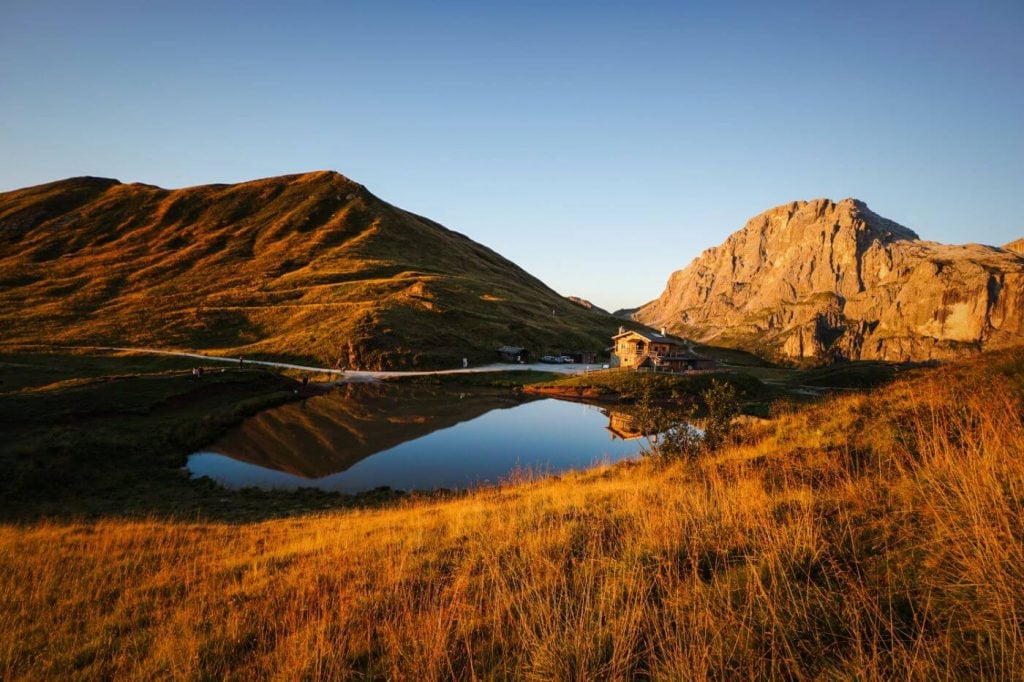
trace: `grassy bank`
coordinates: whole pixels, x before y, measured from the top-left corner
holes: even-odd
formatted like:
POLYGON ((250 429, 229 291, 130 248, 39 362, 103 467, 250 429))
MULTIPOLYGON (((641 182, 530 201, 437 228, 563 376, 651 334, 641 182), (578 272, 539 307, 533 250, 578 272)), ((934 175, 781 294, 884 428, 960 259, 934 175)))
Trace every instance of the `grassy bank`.
POLYGON ((325 504, 323 497, 310 491, 289 497, 286 505, 279 494, 255 492, 229 493, 208 481, 192 482, 182 469, 187 454, 205 445, 246 416, 296 398, 303 388, 298 382, 278 374, 253 368, 209 367, 200 380, 192 376, 188 359, 153 356, 44 352, 0 353, 0 426, 5 436, 0 445, 0 520, 22 520, 44 516, 72 517, 77 515, 128 514, 195 515, 199 513, 229 518, 271 514, 276 504, 283 509, 325 504))
POLYGON ((517 388, 529 385, 548 383, 556 380, 564 375, 560 373, 535 370, 506 370, 504 371, 457 373, 410 376, 388 379, 389 383, 438 386, 456 386, 463 385, 479 387, 502 388, 517 388))
POLYGON ((881 392, 837 395, 817 404, 778 406, 773 420, 750 428, 741 444, 702 459, 660 468, 644 463, 508 485, 445 501, 405 501, 387 509, 341 511, 249 524, 106 520, 90 523, 50 522, 0 527, 0 677, 154 677, 471 679, 476 678, 670 679, 743 678, 1016 678, 1024 668, 1024 421, 1024 353, 906 375, 881 392))
POLYGON ((551 380, 538 380, 525 387, 525 391, 565 397, 575 397, 610 402, 634 402, 650 390, 655 399, 676 401, 695 400, 716 382, 728 384, 734 387, 740 400, 747 402, 768 400, 778 393, 755 377, 741 372, 722 372, 671 374, 644 373, 626 370, 606 370, 589 373, 555 377, 551 380))

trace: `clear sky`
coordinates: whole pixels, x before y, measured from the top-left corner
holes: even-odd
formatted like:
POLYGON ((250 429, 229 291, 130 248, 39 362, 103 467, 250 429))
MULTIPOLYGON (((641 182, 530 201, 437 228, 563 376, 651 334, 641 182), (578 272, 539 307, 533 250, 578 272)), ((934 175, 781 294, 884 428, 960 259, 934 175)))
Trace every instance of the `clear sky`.
POLYGON ((0 190, 86 174, 175 187, 333 168, 365 185, 383 199, 441 222, 501 252, 564 294, 578 294, 608 308, 638 305, 660 294, 668 275, 764 209, 795 199, 860 197, 878 212, 938 241, 1001 244, 1024 233, 1024 2, 829 2, 614 2, 588 1, 344 2, 0 0, 0 190))

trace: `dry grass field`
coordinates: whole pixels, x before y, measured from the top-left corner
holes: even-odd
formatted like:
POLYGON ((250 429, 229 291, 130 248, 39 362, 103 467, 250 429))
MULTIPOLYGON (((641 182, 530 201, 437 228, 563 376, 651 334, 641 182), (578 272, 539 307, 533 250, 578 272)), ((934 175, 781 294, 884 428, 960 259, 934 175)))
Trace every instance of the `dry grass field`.
POLYGON ((445 500, 408 500, 384 509, 357 509, 241 524, 109 518, 92 522, 42 521, 0 527, 0 677, 7 679, 129 678, 258 679, 649 679, 844 678, 864 679, 1019 678, 1024 670, 1024 351, 909 374, 874 393, 849 393, 809 405, 775 406, 773 418, 749 427, 737 444, 698 460, 659 466, 649 461, 551 478, 521 480, 445 500))

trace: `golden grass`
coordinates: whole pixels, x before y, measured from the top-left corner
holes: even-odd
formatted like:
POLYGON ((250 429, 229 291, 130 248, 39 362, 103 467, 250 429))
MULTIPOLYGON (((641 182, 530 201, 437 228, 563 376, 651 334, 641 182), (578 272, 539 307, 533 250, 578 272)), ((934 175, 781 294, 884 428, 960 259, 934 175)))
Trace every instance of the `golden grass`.
POLYGON ((997 369, 963 365, 901 380, 878 393, 841 396, 815 406, 792 408, 750 431, 743 443, 704 460, 661 468, 645 463, 506 485, 446 501, 413 501, 385 510, 342 512, 245 525, 114 520, 10 526, 0 528, 0 677, 254 678, 547 679, 861 678, 1020 677, 1024 667, 1024 436, 1020 379, 1024 353, 999 358, 997 369))
POLYGON ((505 344, 526 345, 535 353, 602 349, 622 320, 573 304, 504 257, 460 234, 388 204, 337 173, 318 172, 228 185, 207 185, 174 190, 82 177, 0 194, 0 341, 11 344, 101 345, 203 350, 218 354, 290 359, 320 366, 372 369, 418 366, 455 367, 466 357, 475 363, 495 361, 495 348, 505 344))

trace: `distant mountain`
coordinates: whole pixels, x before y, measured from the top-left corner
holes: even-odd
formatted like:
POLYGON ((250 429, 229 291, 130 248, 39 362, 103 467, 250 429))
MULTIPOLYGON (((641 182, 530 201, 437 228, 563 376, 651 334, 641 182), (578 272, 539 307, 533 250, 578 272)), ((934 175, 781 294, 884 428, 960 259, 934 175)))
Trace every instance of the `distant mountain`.
POLYGON ((232 185, 209 185, 173 190, 100 178, 80 177, 0 194, 0 342, 142 346, 199 349, 230 354, 256 354, 362 368, 452 365, 467 357, 476 362, 494 359, 494 349, 506 343, 536 350, 595 350, 605 347, 620 321, 570 302, 508 260, 463 235, 380 200, 361 185, 330 171, 270 178, 232 185))
POLYGON ((1020 254, 1024 254, 1024 238, 1020 238, 1010 242, 1001 247, 1005 250, 1011 251, 1020 254))
POLYGON ((636 313, 639 308, 624 308, 613 311, 611 314, 615 317, 626 319, 633 319, 633 315, 636 313))
POLYGON ((652 326, 664 326, 698 341, 736 347, 790 360, 866 359, 915 360, 952 357, 982 350, 1024 343, 1024 258, 1013 251, 975 244, 952 246, 921 240, 912 230, 879 216, 858 200, 818 200, 785 204, 758 215, 719 246, 706 250, 686 268, 673 274, 663 294, 634 313, 634 318, 652 326))

